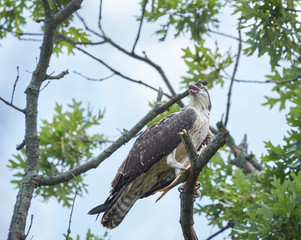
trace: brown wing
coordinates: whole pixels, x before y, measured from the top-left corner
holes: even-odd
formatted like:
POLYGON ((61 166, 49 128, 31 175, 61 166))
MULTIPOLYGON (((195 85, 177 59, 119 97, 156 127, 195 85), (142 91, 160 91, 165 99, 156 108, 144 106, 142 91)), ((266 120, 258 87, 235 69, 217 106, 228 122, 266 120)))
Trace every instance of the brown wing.
POLYGON ((128 184, 143 173, 147 172, 153 165, 165 156, 172 152, 181 142, 180 136, 177 134, 184 129, 189 130, 193 125, 197 116, 193 109, 186 109, 171 115, 154 124, 141 134, 135 142, 127 157, 119 168, 119 170, 112 183, 111 195, 119 191, 123 186, 128 184))

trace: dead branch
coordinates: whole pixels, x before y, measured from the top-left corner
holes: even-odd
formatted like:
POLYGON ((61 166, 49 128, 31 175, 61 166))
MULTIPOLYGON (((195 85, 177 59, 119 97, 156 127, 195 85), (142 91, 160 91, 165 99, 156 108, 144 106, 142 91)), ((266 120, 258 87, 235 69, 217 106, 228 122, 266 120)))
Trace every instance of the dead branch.
MULTIPOLYGON (((244 138, 239 146, 236 145, 234 139, 230 136, 232 135, 228 135, 226 143, 230 148, 234 156, 234 159, 229 161, 229 163, 234 165, 242 169, 245 174, 250 173, 251 173, 255 170, 261 171, 262 170, 262 166, 256 161, 253 154, 249 154, 248 152, 247 143, 247 138, 245 134, 244 138)), ((221 122, 217 122, 217 126, 220 132, 222 132, 227 131, 225 125, 221 122)))

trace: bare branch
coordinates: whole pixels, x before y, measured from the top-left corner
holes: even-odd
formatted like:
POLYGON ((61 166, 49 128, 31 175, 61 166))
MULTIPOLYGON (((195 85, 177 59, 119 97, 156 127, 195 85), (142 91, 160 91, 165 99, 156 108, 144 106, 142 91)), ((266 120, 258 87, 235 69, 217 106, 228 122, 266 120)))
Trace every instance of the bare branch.
POLYGON ((58 80, 62 78, 66 75, 69 74, 68 70, 64 70, 66 71, 62 71, 60 74, 53 76, 50 74, 51 75, 46 75, 45 81, 46 79, 53 80, 58 80))
POLYGON ((287 7, 285 9, 286 11, 297 12, 301 12, 301 10, 294 9, 287 7))
POLYGON ((31 219, 29 227, 24 239, 26 239, 29 234, 30 231, 33 223, 33 219, 34 215, 32 213, 31 218, 31 219))
MULTIPOLYGON (((140 80, 135 80, 127 76, 126 76, 118 71, 114 69, 102 60, 96 57, 85 50, 81 48, 77 47, 76 48, 76 49, 82 52, 93 59, 100 63, 106 67, 116 75, 117 75, 127 80, 135 83, 140 84, 153 90, 157 92, 159 92, 159 90, 147 84, 140 80)), ((165 97, 166 96, 170 98, 172 97, 164 93, 165 97)))
MULTIPOLYGON (((248 152, 246 138, 246 134, 240 145, 236 145, 234 140, 230 134, 227 136, 227 140, 226 143, 230 148, 234 156, 234 159, 229 161, 229 163, 234 165, 242 169, 245 174, 253 172, 254 170, 261 171, 262 167, 255 159, 253 154, 249 154, 248 152)), ((219 132, 227 132, 227 130, 225 126, 222 122, 218 122, 217 125, 219 132)))
POLYGON ((22 149, 25 145, 25 140, 23 140, 22 143, 18 144, 16 148, 17 151, 18 149, 18 151, 22 149))
POLYGON ((84 75, 76 71, 74 71, 72 72, 84 78, 89 81, 103 81, 113 77, 114 75, 115 77, 115 73, 112 74, 108 76, 101 78, 97 79, 95 78, 91 78, 84 75))
POLYGON ((5 100, 1 97, 0 96, 0 100, 9 106, 25 114, 26 114, 26 110, 25 109, 21 109, 17 107, 9 102, 5 100))
POLYGON ((138 42, 140 35, 141 31, 144 18, 144 17, 146 6, 148 2, 148 0, 144 0, 143 2, 142 13, 140 18, 140 22, 136 38, 132 49, 132 53, 136 52, 135 51, 135 48, 138 42))
POLYGON ((75 168, 71 170, 55 176, 46 176, 38 175, 34 177, 34 181, 36 186, 47 185, 53 185, 71 180, 73 176, 77 176, 93 168, 96 168, 115 151, 130 140, 132 138, 150 121, 159 114, 163 112, 167 109, 172 105, 189 94, 187 89, 186 91, 175 96, 170 99, 170 100, 163 104, 157 105, 142 118, 131 130, 124 132, 122 136, 121 136, 112 144, 96 157, 90 161, 86 162, 75 168))
MULTIPOLYGON (((131 52, 129 51, 117 44, 111 39, 106 36, 102 28, 101 23, 101 19, 102 1, 100 1, 99 20, 99 28, 102 34, 100 34, 88 27, 88 26, 83 18, 78 14, 75 15, 80 19, 86 30, 101 38, 106 42, 113 46, 114 47, 118 50, 131 57, 144 62, 156 69, 157 71, 160 75, 167 86, 172 95, 173 96, 177 95, 166 75, 160 66, 155 63, 145 56, 144 57, 136 54, 137 53, 131 52)), ((181 100, 178 103, 180 107, 184 107, 184 105, 181 100)))
MULTIPOLYGON (((259 81, 261 80, 248 80, 236 79, 235 77, 234 81, 237 82, 244 83, 261 84, 282 84, 289 83, 297 81, 301 79, 301 75, 298 76, 294 78, 280 81, 265 80, 259 81)), ((227 76, 223 76, 223 78, 227 79, 231 79, 232 77, 228 75, 229 74, 224 71, 225 72, 227 76)))
POLYGON ((234 220, 230 220, 227 225, 212 235, 207 238, 206 240, 210 240, 220 234, 226 230, 230 228, 233 228, 235 224, 234 220))
POLYGON ((78 184, 76 178, 77 177, 74 177, 75 185, 75 192, 72 205, 71 208, 71 210, 69 218, 69 222, 67 232, 66 238, 64 239, 68 240, 69 238, 69 236, 71 232, 71 223, 74 207, 75 201, 78 194, 78 186, 77 186, 78 184))
POLYGON ((245 42, 236 37, 225 33, 213 30, 208 29, 208 33, 209 32, 219 35, 229 38, 239 41, 245 42))
POLYGON ((101 0, 100 1, 99 10, 98 25, 99 29, 104 36, 105 34, 103 30, 101 25, 102 13, 102 5, 103 1, 101 0))
POLYGON ((229 89, 228 93, 228 97, 226 110, 225 125, 226 127, 229 117, 230 107, 230 103, 232 91, 232 89, 235 77, 238 67, 238 62, 239 64, 240 57, 242 46, 241 36, 240 23, 239 23, 238 27, 239 39, 238 50, 237 54, 236 61, 233 72, 229 89))
MULTIPOLYGON (((135 53, 130 52, 123 48, 119 45, 114 42, 110 39, 106 37, 105 36, 105 40, 109 43, 114 47, 120 51, 124 53, 129 56, 144 62, 148 64, 157 70, 157 71, 161 76, 163 80, 167 86, 172 95, 175 96, 176 94, 176 93, 166 75, 161 67, 149 59, 150 58, 140 56, 135 53)), ((178 103, 180 107, 184 107, 184 105, 181 101, 178 103)))
POLYGON ((11 104, 13 104, 14 93, 15 93, 17 83, 19 79, 19 66, 17 66, 17 76, 13 86, 13 89, 11 99, 11 104))
POLYGON ((43 91, 50 83, 50 81, 48 81, 45 85, 45 86, 40 89, 39 92, 43 91))
POLYGON ((160 86, 159 88, 157 97, 156 102, 157 105, 161 103, 163 95, 164 94, 162 89, 160 86))

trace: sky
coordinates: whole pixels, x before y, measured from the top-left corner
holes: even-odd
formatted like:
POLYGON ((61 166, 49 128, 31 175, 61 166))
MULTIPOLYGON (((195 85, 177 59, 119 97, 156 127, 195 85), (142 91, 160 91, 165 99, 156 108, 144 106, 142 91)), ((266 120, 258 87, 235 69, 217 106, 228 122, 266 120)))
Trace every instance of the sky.
MULTIPOLYGON (((58 81, 52 81, 40 94, 38 111, 39 127, 43 119, 52 120, 55 103, 63 104, 64 109, 74 99, 83 102, 83 106, 91 105, 96 113, 98 109, 105 109, 105 118, 101 121, 101 125, 92 131, 102 133, 114 140, 119 136, 122 129, 129 129, 150 110, 148 102, 156 99, 156 93, 140 85, 131 83, 117 76, 101 82, 88 81, 73 73, 77 71, 91 78, 102 78, 112 74, 105 67, 80 53, 73 55, 63 55, 58 58, 53 55, 48 72, 57 74, 67 69, 71 73, 58 81)), ((246 133, 248 137, 249 148, 258 158, 265 153, 264 141, 271 141, 275 144, 281 143, 283 136, 287 130, 285 123, 285 112, 279 112, 277 108, 271 110, 262 104, 265 100, 264 96, 274 96, 271 92, 272 84, 252 84, 234 83, 228 129, 238 144, 246 133)), ((179 193, 175 188, 156 204, 157 195, 137 201, 120 226, 109 232, 111 239, 183 239, 179 222, 179 193)), ((108 196, 111 182, 119 166, 126 156, 133 143, 133 139, 107 159, 96 169, 89 171, 87 175, 88 193, 76 199, 71 228, 71 236, 74 237, 78 234, 83 238, 89 227, 94 234, 102 236, 105 230, 95 218, 86 214, 92 207, 102 203, 108 196)), ((17 154, 16 145, 22 142, 24 137, 24 115, 0 102, 0 179, 0 238, 6 239, 17 191, 10 182, 13 178, 13 174, 6 166, 12 155, 17 154)), ((5 39, 0 41, 0 96, 9 101, 17 74, 17 66, 19 66, 19 80, 15 91, 14 104, 23 109, 25 105, 25 90, 31 78, 39 53, 40 42, 20 41, 10 35, 5 39)), ((144 24, 141 37, 136 49, 137 53, 146 52, 147 56, 162 67, 177 92, 182 92, 181 77, 185 75, 187 69, 181 57, 183 53, 181 49, 192 45, 187 36, 174 40, 171 33, 165 43, 160 43, 154 33, 158 24, 144 24)), ((131 49, 135 39, 138 25, 135 17, 140 15, 140 7, 137 1, 113 0, 115 1, 104 1, 103 10, 103 26, 107 35, 123 47, 131 49)), ((68 228, 70 209, 64 208, 54 200, 44 202, 38 197, 32 200, 29 215, 34 214, 33 223, 29 235, 33 239, 62 239, 68 228)), ((136 60, 129 58, 106 44, 89 50, 126 75, 145 82, 157 88, 161 86, 168 94, 168 90, 157 72, 147 65, 136 60)), ((269 61, 268 57, 247 57, 243 56, 239 64, 237 79, 265 80, 264 75, 270 73, 269 61)), ((218 87, 210 92, 213 107, 211 113, 211 125, 215 125, 225 112, 229 82, 225 82, 225 88, 218 87)), ((98 1, 85 1, 79 12, 92 26, 96 26, 98 11, 98 1)), ((200 239, 204 239, 218 230, 207 225, 205 217, 195 216, 195 229, 200 239)), ((222 32, 238 35, 234 30, 236 22, 229 9, 220 14, 222 32)), ((230 47, 235 55, 237 47, 237 41, 217 36, 221 49, 225 51, 230 47)), ((37 23, 29 23, 28 32, 38 31, 41 25, 37 23)), ((213 42, 207 42, 208 46, 215 46, 213 42)), ((27 229, 31 220, 28 216, 27 229)), ((214 239, 222 239, 223 234, 214 239)), ((94 154, 100 154, 101 149, 94 154)), ((183 100, 186 104, 188 99, 183 100)))

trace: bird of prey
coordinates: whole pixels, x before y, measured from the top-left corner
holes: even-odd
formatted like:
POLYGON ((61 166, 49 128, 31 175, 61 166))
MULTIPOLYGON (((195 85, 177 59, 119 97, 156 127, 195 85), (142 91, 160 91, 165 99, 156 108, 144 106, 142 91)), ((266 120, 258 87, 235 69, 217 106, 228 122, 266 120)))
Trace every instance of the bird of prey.
POLYGON ((141 198, 147 197, 172 183, 188 161, 188 157, 184 146, 178 133, 185 129, 189 134, 196 149, 199 149, 209 133, 209 118, 211 107, 211 103, 209 94, 202 81, 193 84, 189 84, 188 89, 191 97, 188 105, 180 111, 170 115, 155 123, 147 129, 138 137, 125 160, 121 165, 115 177, 112 182, 112 188, 109 196, 104 203, 90 210, 87 214, 99 214, 104 212, 101 222, 104 227, 112 229, 119 225, 136 201, 141 198))

